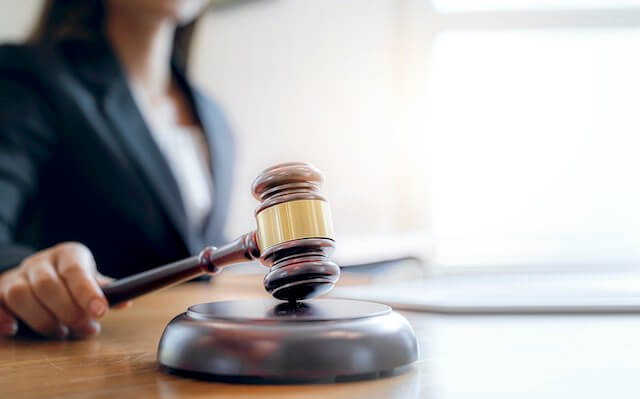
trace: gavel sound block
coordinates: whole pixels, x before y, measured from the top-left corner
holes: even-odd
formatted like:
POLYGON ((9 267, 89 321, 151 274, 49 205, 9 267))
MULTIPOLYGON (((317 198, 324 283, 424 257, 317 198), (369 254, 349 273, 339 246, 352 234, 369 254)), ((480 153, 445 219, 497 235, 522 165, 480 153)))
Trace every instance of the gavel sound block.
POLYGON ((257 229, 220 248, 208 247, 196 256, 117 281, 103 289, 109 303, 113 305, 154 290, 191 279, 205 273, 216 273, 226 266, 257 259, 270 269, 264 279, 264 288, 276 299, 270 300, 227 301, 194 305, 171 321, 165 329, 158 347, 158 362, 168 370, 189 375, 231 381, 276 381, 280 382, 321 381, 374 377, 394 372, 417 360, 417 345, 414 333, 408 321, 385 305, 358 301, 324 299, 315 301, 302 301, 329 292, 340 276, 340 268, 328 258, 336 247, 328 202, 320 192, 323 176, 319 170, 307 163, 284 163, 265 170, 253 183, 252 192, 261 203, 255 212, 257 229))

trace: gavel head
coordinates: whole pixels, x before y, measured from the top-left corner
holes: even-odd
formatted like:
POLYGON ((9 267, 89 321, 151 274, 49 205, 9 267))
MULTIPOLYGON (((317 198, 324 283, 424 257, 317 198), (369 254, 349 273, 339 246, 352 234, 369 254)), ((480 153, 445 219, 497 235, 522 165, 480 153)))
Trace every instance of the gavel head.
POLYGON ((254 197, 260 201, 260 206, 256 209, 255 214, 257 224, 256 239, 261 254, 260 261, 270 269, 264 280, 265 289, 276 298, 289 301, 308 299, 325 293, 332 289, 340 275, 340 268, 329 259, 335 248, 333 229, 329 206, 325 197, 320 194, 320 186, 323 181, 323 174, 312 165, 307 163, 283 163, 265 170, 257 177, 252 186, 254 197))

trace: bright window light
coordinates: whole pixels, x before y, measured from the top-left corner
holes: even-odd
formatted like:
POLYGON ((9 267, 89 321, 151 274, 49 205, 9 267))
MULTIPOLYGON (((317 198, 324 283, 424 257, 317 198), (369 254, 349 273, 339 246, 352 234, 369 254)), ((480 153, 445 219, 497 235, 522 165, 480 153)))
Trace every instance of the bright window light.
POLYGON ((439 240, 439 260, 443 263, 508 263, 567 260, 594 263, 640 259, 640 134, 640 73, 640 30, 601 30, 529 31, 446 32, 439 35, 434 44, 428 104, 428 146, 431 159, 431 207, 433 232, 439 240), (540 246, 529 239, 542 239, 540 246))

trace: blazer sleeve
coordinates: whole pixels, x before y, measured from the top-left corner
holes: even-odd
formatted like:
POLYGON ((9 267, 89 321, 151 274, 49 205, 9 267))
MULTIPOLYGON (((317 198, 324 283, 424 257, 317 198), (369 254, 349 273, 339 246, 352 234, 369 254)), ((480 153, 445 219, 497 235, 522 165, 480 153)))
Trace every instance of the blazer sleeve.
POLYGON ((40 172, 47 161, 51 158, 54 141, 53 113, 43 96, 39 94, 37 88, 29 85, 30 79, 3 73, 0 77, 0 273, 17 265, 36 250, 15 241, 15 232, 26 202, 37 193, 40 172))

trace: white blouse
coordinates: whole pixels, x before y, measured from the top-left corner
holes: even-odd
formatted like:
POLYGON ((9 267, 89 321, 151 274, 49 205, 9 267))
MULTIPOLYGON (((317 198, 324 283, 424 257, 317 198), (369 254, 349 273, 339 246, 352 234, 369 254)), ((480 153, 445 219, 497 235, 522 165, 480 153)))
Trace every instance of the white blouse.
POLYGON ((213 199, 212 195, 213 191, 212 178, 210 167, 208 146, 202 129, 196 125, 189 126, 176 124, 163 120, 162 113, 152 108, 150 103, 140 90, 134 87, 132 91, 136 102, 141 110, 154 139, 168 162, 178 185, 190 225, 198 228, 202 227, 211 209, 213 199))

